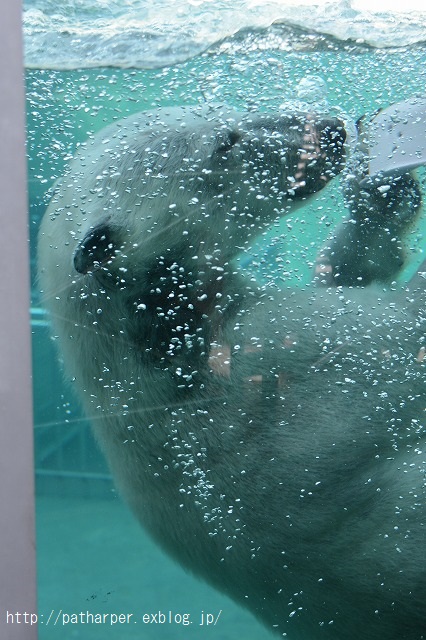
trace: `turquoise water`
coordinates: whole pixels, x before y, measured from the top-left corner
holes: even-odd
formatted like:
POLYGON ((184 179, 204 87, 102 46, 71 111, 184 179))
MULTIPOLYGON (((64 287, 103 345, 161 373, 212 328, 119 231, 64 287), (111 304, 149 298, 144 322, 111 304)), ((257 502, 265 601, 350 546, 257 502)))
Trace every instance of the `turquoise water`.
MULTIPOLYGON (((351 119, 425 91, 426 48, 421 45, 391 49, 378 49, 295 32, 291 47, 287 28, 275 27, 261 31, 248 31, 180 64, 152 70, 105 68, 63 71, 33 69, 26 72, 30 216, 33 292, 34 378, 35 433, 38 498, 37 506, 39 589, 39 613, 43 615, 40 640, 59 638, 103 639, 207 638, 232 640, 238 638, 262 640, 272 637, 246 613, 187 574, 161 554, 143 534, 117 496, 111 480, 70 387, 64 382, 49 333, 48 322, 40 306, 35 275, 37 229, 53 184, 80 143, 112 121, 138 111, 171 105, 224 102, 246 109, 254 105, 270 111, 295 98, 299 81, 314 74, 326 82, 328 104, 351 119), (46 623, 52 611, 57 615, 83 612, 132 614, 131 622, 118 625, 70 623, 65 627, 46 623), (175 614, 190 613, 194 624, 143 624, 143 613, 171 612, 175 614), (202 611, 221 615, 216 625, 205 628, 198 624, 202 611)), ((240 261, 263 280, 278 279, 298 285, 309 279, 316 252, 334 224, 345 214, 337 180, 311 204, 269 231, 240 261)), ((410 237, 412 264, 403 277, 407 278, 424 257, 420 244, 425 230, 425 222, 410 237)))

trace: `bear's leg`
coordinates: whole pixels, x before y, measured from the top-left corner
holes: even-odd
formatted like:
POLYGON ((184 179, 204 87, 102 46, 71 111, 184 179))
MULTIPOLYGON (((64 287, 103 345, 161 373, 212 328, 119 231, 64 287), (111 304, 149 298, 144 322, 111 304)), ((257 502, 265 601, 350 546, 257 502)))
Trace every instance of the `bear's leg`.
POLYGON ((349 210, 349 215, 338 228, 318 256, 315 271, 315 283, 324 286, 365 286, 374 282, 390 283, 394 280, 405 263, 406 255, 404 240, 421 207, 421 193, 419 183, 413 175, 407 173, 400 176, 369 182, 361 186, 359 177, 353 174, 347 175, 343 188, 346 205, 349 210))
MULTIPOLYGON (((411 141, 416 134, 412 122, 407 122, 407 107, 413 119, 418 121, 425 108, 422 103, 416 107, 409 102, 405 102, 375 114, 371 118, 361 117, 356 124, 358 138, 347 163, 343 184, 345 204, 349 214, 330 239, 319 255, 315 270, 316 284, 327 286, 365 286, 374 282, 389 283, 394 280, 405 263, 406 255, 406 237, 421 208, 422 200, 420 186, 411 169, 415 166, 411 141), (412 159, 410 171, 407 167, 407 157, 412 159), (395 163, 389 174, 389 162, 395 163), (395 140, 399 141, 396 149, 395 140)), ((416 155, 417 166, 424 160, 416 155)))

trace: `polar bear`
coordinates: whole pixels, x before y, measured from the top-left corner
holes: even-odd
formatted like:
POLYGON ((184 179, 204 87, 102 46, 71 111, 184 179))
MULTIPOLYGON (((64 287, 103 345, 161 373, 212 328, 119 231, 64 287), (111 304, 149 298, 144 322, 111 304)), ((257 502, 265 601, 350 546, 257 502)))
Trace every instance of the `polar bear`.
MULTIPOLYGON (((220 106, 213 108, 172 108, 143 113, 114 123, 82 147, 58 186, 42 222, 39 240, 40 283, 69 376, 74 380, 120 490, 142 525, 174 559, 254 613, 269 628, 295 640, 330 638, 353 640, 419 640, 425 637, 424 508, 421 499, 424 488, 424 287, 420 278, 411 288, 308 287, 301 289, 263 287, 237 270, 235 258, 254 238, 323 188, 344 165, 346 133, 342 121, 306 113, 242 113, 220 106)), ((417 213, 420 202, 409 192, 405 208, 417 213)), ((347 247, 347 236, 338 245, 347 247)))

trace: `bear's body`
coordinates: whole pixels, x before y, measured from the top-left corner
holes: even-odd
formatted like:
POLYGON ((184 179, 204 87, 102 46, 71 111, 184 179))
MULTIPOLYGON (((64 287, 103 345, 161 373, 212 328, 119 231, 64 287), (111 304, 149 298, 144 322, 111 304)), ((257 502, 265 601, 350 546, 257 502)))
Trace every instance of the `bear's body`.
POLYGON ((96 434, 122 492, 141 523, 172 557, 255 613, 266 625, 295 640, 330 638, 350 640, 419 640, 426 637, 424 551, 424 362, 424 289, 386 292, 373 286, 366 289, 309 288, 302 290, 262 288, 236 272, 232 259, 259 233, 318 190, 342 167, 344 134, 339 120, 315 121, 312 116, 240 114, 231 111, 178 109, 137 116, 114 124, 81 150, 58 189, 41 226, 39 252, 41 284, 69 374, 75 378, 96 434))

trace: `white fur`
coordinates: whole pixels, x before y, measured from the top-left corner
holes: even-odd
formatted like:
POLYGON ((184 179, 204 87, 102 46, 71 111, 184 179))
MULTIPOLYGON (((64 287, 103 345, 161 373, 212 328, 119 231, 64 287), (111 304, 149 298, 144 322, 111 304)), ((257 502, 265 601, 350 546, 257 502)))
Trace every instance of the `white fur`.
POLYGON ((301 131, 276 115, 277 129, 257 124, 257 114, 185 109, 144 114, 113 124, 82 148, 59 186, 42 223, 39 245, 40 281, 69 377, 74 377, 97 437, 122 492, 141 523, 175 559, 255 613, 266 625, 295 640, 334 638, 341 640, 418 640, 426 638, 424 552, 424 365, 418 356, 424 340, 424 290, 403 293, 348 289, 264 290, 235 273, 234 256, 263 229, 304 201, 291 193, 295 152, 300 146, 301 131))

